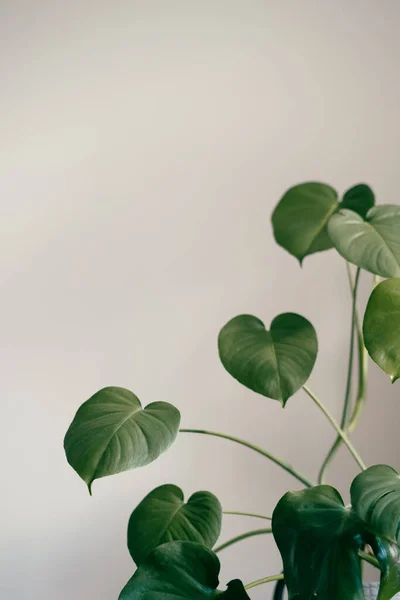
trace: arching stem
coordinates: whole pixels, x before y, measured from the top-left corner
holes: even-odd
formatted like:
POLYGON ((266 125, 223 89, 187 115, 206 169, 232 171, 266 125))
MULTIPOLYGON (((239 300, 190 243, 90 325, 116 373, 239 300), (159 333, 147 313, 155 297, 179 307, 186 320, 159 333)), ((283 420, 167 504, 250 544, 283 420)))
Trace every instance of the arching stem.
POLYGON ((323 404, 313 392, 304 384, 303 389, 321 410, 327 418, 343 441, 354 458, 359 466, 361 470, 365 470, 366 466, 359 454, 349 439, 346 433, 341 429, 339 425, 334 418, 323 404))
POLYGON ((272 517, 262 515, 258 514, 245 512, 235 511, 223 511, 224 516, 225 515, 233 515, 251 517, 268 520, 271 521, 272 517))
POLYGON ((278 458, 260 447, 236 437, 212 431, 192 429, 180 429, 180 432, 193 433, 217 437, 229 440, 251 449, 267 458, 289 473, 307 487, 312 487, 313 483, 295 469, 288 463, 278 458))
POLYGON ((272 576, 266 577, 252 582, 246 585, 245 588, 247 590, 257 586, 276 581, 282 580, 283 578, 283 574, 278 574, 272 576))
POLYGON ((239 535, 234 537, 213 549, 214 552, 217 553, 234 544, 248 538, 260 535, 268 534, 272 533, 272 529, 259 529, 257 530, 253 530, 239 535))

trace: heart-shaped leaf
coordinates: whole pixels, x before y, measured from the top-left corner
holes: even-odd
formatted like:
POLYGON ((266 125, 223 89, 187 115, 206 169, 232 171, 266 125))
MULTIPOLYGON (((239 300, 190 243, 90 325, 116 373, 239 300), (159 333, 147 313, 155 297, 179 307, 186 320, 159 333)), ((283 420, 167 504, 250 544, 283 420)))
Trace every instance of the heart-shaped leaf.
POLYGON ((230 582, 226 591, 218 591, 220 564, 218 558, 212 551, 197 543, 173 541, 160 546, 151 553, 137 570, 120 594, 119 600, 211 600, 217 597, 223 600, 250 600, 241 582, 237 580, 230 582))
POLYGON ((378 364, 380 368, 390 376, 393 382, 397 380, 400 376, 400 278, 393 278, 380 283, 373 291, 369 299, 364 317, 363 327, 364 343, 372 359, 378 364))
POLYGON ((185 505, 183 492, 179 487, 167 484, 156 488, 146 496, 133 512, 130 518, 128 528, 128 547, 131 555, 136 564, 140 565, 150 552, 161 544, 172 541, 186 541, 197 542, 208 547, 212 548, 220 535, 222 516, 222 509, 219 501, 211 492, 201 491, 193 494, 185 505))
POLYGON ((144 466, 150 463, 171 446, 178 433, 180 421, 180 412, 173 406, 164 402, 155 402, 142 409, 139 399, 130 391, 120 387, 107 387, 96 393, 79 408, 65 436, 64 446, 68 462, 88 485, 90 492, 92 483, 96 479, 134 468, 144 466))
POLYGON ((400 206, 383 205, 374 207, 368 211, 365 221, 361 216, 350 210, 343 209, 331 217, 328 224, 328 233, 337 251, 348 261, 366 270, 383 277, 395 277, 400 276, 400 206))
POLYGON ((357 184, 349 189, 344 195, 339 208, 346 208, 355 212, 364 218, 368 212, 373 206, 375 202, 374 194, 371 188, 365 184, 357 184))
POLYGON ((306 256, 316 252, 326 250, 332 247, 332 243, 327 233, 326 226, 331 216, 339 206, 338 194, 331 186, 317 182, 308 182, 290 188, 283 196, 273 212, 272 219, 273 230, 276 242, 294 256, 298 258, 301 263, 306 256))
POLYGON ((276 317, 271 323, 270 331, 266 330, 264 324, 254 316, 248 315, 243 315, 235 317, 224 326, 219 335, 218 344, 220 358, 226 370, 241 383, 252 390, 265 396, 280 401, 284 407, 288 398, 294 394, 307 380, 313 368, 318 350, 318 345, 316 333, 311 323, 302 316, 292 313, 285 313, 276 317))
POLYGON ((372 535, 369 541, 380 563, 382 574, 378 600, 389 600, 400 591, 400 554, 399 550, 400 538, 400 478, 397 472, 390 467, 383 465, 378 465, 369 468, 356 477, 351 486, 351 498, 354 511, 367 526, 369 531, 372 535))
POLYGON ((323 485, 297 492, 289 492, 280 500, 273 514, 272 527, 274 536, 283 560, 285 579, 289 594, 289 599, 308 600, 315 597, 325 600, 364 600, 358 551, 361 546, 360 533, 364 527, 352 510, 344 506, 342 498, 334 488, 323 485))
POLYGON ((272 223, 276 242, 302 262, 305 256, 332 248, 333 244, 328 233, 327 225, 332 215, 340 208, 348 208, 360 215, 364 218, 369 210, 374 204, 374 193, 367 184, 358 184, 349 189, 343 196, 343 200, 339 203, 337 192, 331 186, 316 182, 307 182, 290 188, 284 195, 273 212, 272 223))

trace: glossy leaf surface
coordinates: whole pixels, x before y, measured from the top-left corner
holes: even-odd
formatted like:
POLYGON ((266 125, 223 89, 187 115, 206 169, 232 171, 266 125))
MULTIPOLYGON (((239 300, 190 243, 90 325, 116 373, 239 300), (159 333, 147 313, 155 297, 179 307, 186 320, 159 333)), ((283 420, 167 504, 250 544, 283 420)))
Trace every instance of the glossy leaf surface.
POLYGON ((361 543, 360 536, 363 526, 351 509, 345 507, 339 493, 332 487, 323 485, 297 492, 289 492, 280 501, 274 511, 272 525, 273 533, 283 560, 285 577, 290 599, 309 600, 315 597, 327 600, 364 600, 360 563, 358 552, 361 543))
POLYGON ((348 261, 366 270, 383 277, 400 277, 400 206, 383 205, 374 207, 368 211, 365 221, 361 216, 350 210, 343 209, 331 217, 328 224, 329 235, 337 251, 348 261))
POLYGON ((88 485, 90 492, 92 483, 96 479, 134 468, 144 466, 150 463, 171 446, 178 433, 180 421, 180 412, 173 406, 164 402, 154 402, 143 409, 138 398, 131 391, 117 387, 107 387, 96 393, 79 408, 65 436, 64 446, 68 462, 88 485))
POLYGON ((211 600, 217 597, 223 600, 250 600, 241 582, 237 580, 230 582, 226 591, 218 591, 220 564, 218 558, 212 551, 197 543, 176 541, 167 543, 159 547, 151 553, 137 570, 120 594, 119 600, 211 600))
POLYGON ((219 335, 218 345, 220 358, 226 370, 236 379, 250 389, 265 396, 279 401, 284 405, 289 397, 293 395, 307 380, 314 366, 318 350, 318 345, 316 333, 311 323, 302 316, 292 313, 283 313, 272 321, 269 332, 260 320, 250 315, 242 315, 234 318, 225 325, 219 335))
POLYGON ((379 367, 391 377, 393 382, 400 377, 400 278, 393 278, 380 283, 373 291, 369 299, 364 317, 363 327, 364 343, 371 357, 379 366, 379 367))
POLYGON ((222 509, 219 501, 211 492, 201 491, 193 494, 185 504, 182 489, 176 486, 168 484, 159 487, 148 494, 133 512, 130 518, 128 528, 128 548, 133 559, 137 565, 141 564, 150 552, 163 543, 174 541, 186 541, 197 542, 208 547, 212 548, 217 540, 221 531, 222 509))
POLYGON ((334 247, 328 232, 327 226, 330 219, 340 208, 347 208, 359 214, 363 219, 375 202, 373 190, 367 184, 357 184, 346 191, 340 203, 337 193, 331 186, 318 182, 306 182, 290 188, 283 196, 273 212, 272 219, 273 230, 276 242, 301 261, 308 255, 334 247))
POLYGON ((359 517, 366 524, 371 535, 370 543, 380 563, 382 575, 378 600, 390 600, 396 593, 400 592, 400 555, 399 551, 400 533, 400 478, 397 472, 389 466, 377 465, 369 468, 356 477, 351 486, 351 497, 353 508, 359 517))
POLYGON ((307 182, 292 187, 283 196, 273 212, 272 219, 273 230, 276 242, 284 248, 301 262, 308 255, 331 248, 332 243, 327 233, 326 226, 332 214, 337 210, 339 203, 337 192, 331 186, 317 182, 307 182))

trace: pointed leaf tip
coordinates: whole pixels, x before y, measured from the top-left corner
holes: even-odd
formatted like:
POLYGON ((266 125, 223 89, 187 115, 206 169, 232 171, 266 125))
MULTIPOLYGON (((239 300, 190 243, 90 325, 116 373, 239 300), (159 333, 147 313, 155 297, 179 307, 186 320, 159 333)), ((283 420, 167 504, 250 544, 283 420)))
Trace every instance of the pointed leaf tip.
POLYGON ((307 182, 295 186, 287 190, 274 210, 272 216, 273 231, 276 242, 299 260, 301 264, 305 257, 316 252, 320 252, 332 248, 332 243, 328 236, 326 226, 331 214, 333 214, 339 205, 337 192, 331 186, 318 182, 307 182))
POLYGON ((146 465, 152 462, 172 445, 178 433, 180 421, 180 412, 173 406, 165 402, 154 402, 143 408, 137 396, 127 389, 116 387, 107 387, 96 393, 79 408, 65 436, 64 447, 68 462, 88 486, 90 494, 92 484, 96 479, 146 465))
POLYGON ((286 402, 308 379, 314 366, 318 350, 318 342, 315 330, 311 323, 303 317, 294 313, 284 313, 274 318, 268 331, 261 320, 251 315, 241 315, 234 318, 223 327, 219 335, 218 342, 219 356, 224 367, 234 378, 250 389, 269 398, 279 401, 284 408, 286 402))
POLYGON ((337 192, 329 185, 319 182, 306 182, 294 186, 287 190, 274 210, 272 216, 273 231, 276 242, 291 254, 299 259, 301 265, 304 258, 314 253, 329 250, 334 244, 328 232, 328 224, 332 215, 344 208, 350 209, 364 218, 374 204, 374 193, 367 184, 358 184, 349 189, 344 195, 342 202, 339 201, 337 192))

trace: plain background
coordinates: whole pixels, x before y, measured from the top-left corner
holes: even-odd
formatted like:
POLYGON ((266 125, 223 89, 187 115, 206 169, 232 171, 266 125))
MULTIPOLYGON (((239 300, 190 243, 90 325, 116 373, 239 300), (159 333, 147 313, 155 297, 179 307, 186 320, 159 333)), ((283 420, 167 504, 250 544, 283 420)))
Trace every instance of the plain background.
MULTIPOLYGON (((289 401, 286 409, 239 386, 220 366, 216 349, 217 331, 232 317, 245 311, 268 322, 281 311, 296 311, 310 319, 318 331, 321 351, 309 384, 339 416, 346 368, 350 306, 344 262, 332 251, 306 259, 303 268, 273 241, 269 216, 283 192, 293 184, 310 179, 331 183, 341 193, 359 180, 372 184, 380 203, 398 203, 400 8, 399 0, 201 0, 90 1, 86 0, 2 0, 0 4, 1 236, 1 476, 0 597, 9 600, 114 600, 134 569, 125 546, 126 526, 131 510, 154 486, 173 481, 188 495, 201 488, 216 492, 226 509, 270 513, 280 496, 298 483, 262 457, 226 441, 182 434, 167 454, 147 468, 97 481, 91 499, 80 479, 66 463, 62 446, 63 436, 78 406, 103 385, 130 387, 145 404, 157 400, 172 401, 182 412, 183 426, 214 429, 250 439, 293 463, 312 478, 334 435, 323 417, 301 392, 289 401)), ((391 388, 389 379, 372 366, 369 402, 354 441, 368 463, 388 462, 398 468, 399 384, 391 388)), ((270 537, 257 537, 222 553, 222 583, 236 576, 247 582, 280 571, 280 560, 270 537)), ((344 450, 330 471, 330 479, 345 495, 357 467, 344 450)), ((262 522, 226 516, 221 538, 266 525, 262 522)), ((252 591, 254 599, 270 597, 272 586, 252 591)), ((372 281, 365 275, 362 286, 366 296, 372 281)))

